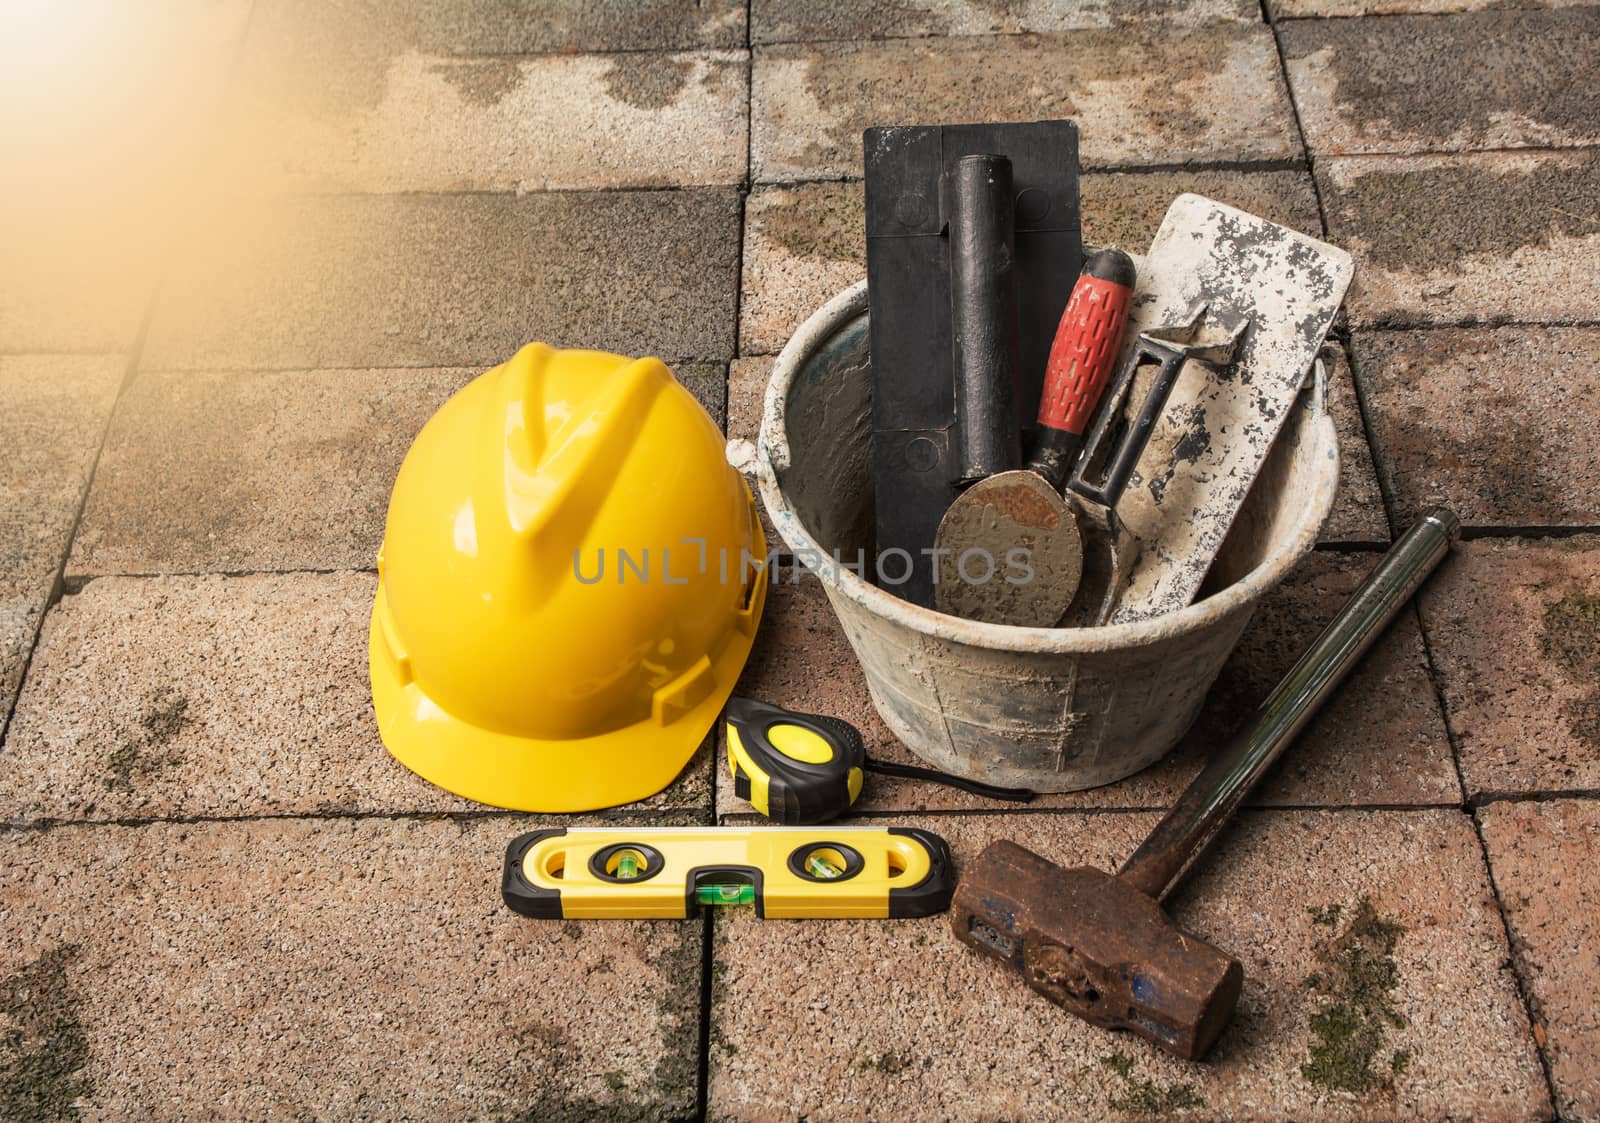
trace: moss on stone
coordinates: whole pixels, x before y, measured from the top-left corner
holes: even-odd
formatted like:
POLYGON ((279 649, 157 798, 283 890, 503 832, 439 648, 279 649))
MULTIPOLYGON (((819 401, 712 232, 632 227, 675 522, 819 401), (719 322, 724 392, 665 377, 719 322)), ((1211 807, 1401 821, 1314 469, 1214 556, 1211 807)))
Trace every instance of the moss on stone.
POLYGON ((1544 654, 1567 669, 1588 672, 1600 665, 1600 594, 1575 594, 1547 604, 1544 615, 1544 632, 1541 643, 1544 654))
POLYGON ((889 1051, 862 1061, 859 1067, 888 1075, 897 1075, 910 1067, 910 1062, 906 1057, 893 1051, 889 1051))
POLYGON ((1337 903, 1326 906, 1309 906, 1307 910, 1311 917, 1314 924, 1321 926, 1332 927, 1336 926, 1342 914, 1343 905, 1337 903))
POLYGON ((1379 916, 1369 899, 1362 898, 1344 930, 1318 949, 1318 970, 1306 977, 1307 988, 1328 1000, 1310 1019, 1310 1028, 1317 1039, 1299 1070, 1304 1078, 1318 1087, 1361 1094, 1393 1083, 1409 1064, 1409 1053, 1397 1052, 1385 1068, 1375 1067, 1387 1043, 1389 1031, 1406 1027, 1406 1021, 1391 998, 1399 983, 1399 968, 1393 954, 1404 931, 1402 926, 1379 916))
POLYGON ((82 1000, 67 974, 78 953, 77 945, 64 945, 51 950, 0 981, 0 1010, 5 1028, 0 1034, 0 1117, 15 1123, 49 1123, 80 1118, 79 1101, 93 1093, 93 1082, 82 1074, 91 1054, 81 1020, 82 1000))
POLYGON ((1572 735, 1590 746, 1600 747, 1600 676, 1600 595, 1584 593, 1567 596, 1548 604, 1545 608, 1541 641, 1541 651, 1586 689, 1583 695, 1564 704, 1562 709, 1572 735))
POLYGON ((173 690, 153 696, 147 701, 139 721, 139 732, 132 734, 107 758, 105 786, 112 791, 127 791, 131 789, 135 778, 151 774, 177 762, 177 755, 159 751, 178 734, 186 722, 187 698, 173 690))
POLYGON ((1124 1091, 1110 1098, 1107 1103, 1111 1109, 1125 1114, 1143 1116, 1161 1116, 1204 1106, 1204 1101, 1191 1084, 1184 1082, 1163 1086, 1150 1079, 1136 1075, 1132 1060, 1121 1052, 1101 1057, 1101 1064, 1113 1072, 1123 1083, 1124 1091))

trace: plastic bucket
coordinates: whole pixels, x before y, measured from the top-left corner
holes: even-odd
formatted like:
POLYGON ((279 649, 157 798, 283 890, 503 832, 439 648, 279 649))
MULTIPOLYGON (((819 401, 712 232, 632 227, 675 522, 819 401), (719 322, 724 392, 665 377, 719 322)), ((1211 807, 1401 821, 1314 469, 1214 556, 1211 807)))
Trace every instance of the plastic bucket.
POLYGON ((871 375, 864 281, 842 292, 806 320, 779 355, 767 390, 759 442, 736 458, 757 481, 774 526, 796 559, 815 571, 864 671, 873 702, 890 730, 922 759, 943 770, 995 783, 1061 793, 1113 782, 1148 766, 1169 751, 1186 732, 1261 598, 1312 548, 1334 500, 1339 468, 1336 433, 1326 407, 1326 376, 1322 363, 1289 417, 1196 602, 1180 611, 1145 621, 1092 628, 1037 629, 973 622, 919 607, 869 583, 855 566, 873 551, 874 497, 871 464, 871 375))

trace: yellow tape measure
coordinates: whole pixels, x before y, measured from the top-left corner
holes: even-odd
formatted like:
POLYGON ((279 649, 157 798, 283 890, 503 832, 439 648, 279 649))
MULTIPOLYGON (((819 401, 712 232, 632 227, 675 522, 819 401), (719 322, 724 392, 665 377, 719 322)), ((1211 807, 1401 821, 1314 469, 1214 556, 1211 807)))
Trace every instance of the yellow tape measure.
POLYGON ((788 825, 826 822, 846 812, 860 794, 864 775, 865 751, 860 732, 842 719, 796 712, 746 698, 730 698, 726 711, 729 768, 735 783, 735 793, 764 815, 788 825))
POLYGON ((555 828, 522 834, 508 846, 502 885, 504 901, 513 911, 536 918, 682 918, 696 914, 701 907, 751 904, 763 918, 921 917, 945 911, 954 889, 953 864, 947 843, 937 835, 915 828, 704 828, 555 828))
POLYGON ((738 795, 767 817, 789 825, 820 824, 844 815, 860 795, 865 771, 931 782, 962 789, 980 797, 1026 803, 1037 795, 1032 790, 1005 787, 922 767, 871 759, 866 755, 862 735, 853 725, 839 718, 803 713, 741 697, 732 697, 726 707, 728 763, 738 795))

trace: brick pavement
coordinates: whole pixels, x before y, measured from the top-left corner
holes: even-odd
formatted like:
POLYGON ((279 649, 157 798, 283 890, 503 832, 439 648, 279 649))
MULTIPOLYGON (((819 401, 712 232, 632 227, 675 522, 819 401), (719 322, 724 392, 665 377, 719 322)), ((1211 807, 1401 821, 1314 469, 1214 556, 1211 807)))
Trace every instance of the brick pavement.
MULTIPOLYGON (((1423 0, 933 0, 917 5, 777 0, 480 0, 353 5, 284 0, 61 0, 54 18, 0 11, 0 41, 64 66, 2 68, 0 228, 15 261, 0 281, 0 1119, 228 1117, 439 1118, 1600 1118, 1593 960, 1600 910, 1588 873, 1600 855, 1600 502, 1591 435, 1597 414, 1600 8, 1423 0), (556 924, 515 919, 497 901, 499 852, 532 819, 484 809, 426 786, 382 752, 369 714, 364 633, 388 484, 411 437, 444 396, 530 338, 664 356, 733 436, 754 436, 771 359, 809 311, 862 274, 859 128, 873 122, 1047 116, 1080 120, 1086 237, 1140 250, 1174 194, 1194 189, 1335 240, 1357 255, 1358 278, 1330 358, 1343 461, 1340 497, 1320 548, 1259 612, 1190 737, 1168 760, 1122 784, 1010 811, 927 785, 871 780, 861 810, 944 832, 964 859, 992 837, 1026 837, 1064 861, 1115 862, 1420 508, 1443 501, 1463 513, 1469 540, 1304 737, 1177 909, 1181 920, 1244 957, 1248 982, 1240 1013, 1209 1065, 1189 1065, 1077 1024, 957 947, 942 921, 556 924)), ((874 752, 901 759, 815 581, 775 586, 744 690, 856 720, 874 752)), ((666 793, 608 817, 659 823, 747 820, 707 745, 666 793)))

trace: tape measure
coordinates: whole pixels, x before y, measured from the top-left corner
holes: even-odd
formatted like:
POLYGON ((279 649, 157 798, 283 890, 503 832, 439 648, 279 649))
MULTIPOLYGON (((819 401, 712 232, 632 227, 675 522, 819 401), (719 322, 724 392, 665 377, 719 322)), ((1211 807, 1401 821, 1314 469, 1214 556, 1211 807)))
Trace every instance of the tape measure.
POLYGON ((941 783, 984 797, 1025 803, 1037 795, 1031 790, 1000 787, 925 768, 868 759, 860 732, 852 724, 836 717, 808 714, 745 698, 732 697, 726 707, 728 762, 737 794, 768 818, 790 825, 823 823, 843 815, 861 794, 865 771, 941 783))
POLYGON ((749 699, 733 697, 726 708, 728 761, 737 794, 766 817, 788 824, 822 823, 843 814, 860 794, 864 778, 865 748, 860 732, 849 723, 834 717, 804 714, 749 699))
POLYGON ((906 918, 933 915, 947 909, 955 885, 949 845, 937 835, 915 828, 704 828, 556 828, 529 832, 514 839, 507 850, 502 886, 506 906, 523 915, 544 919, 637 918, 686 918, 708 907, 751 904, 762 918, 906 918))

